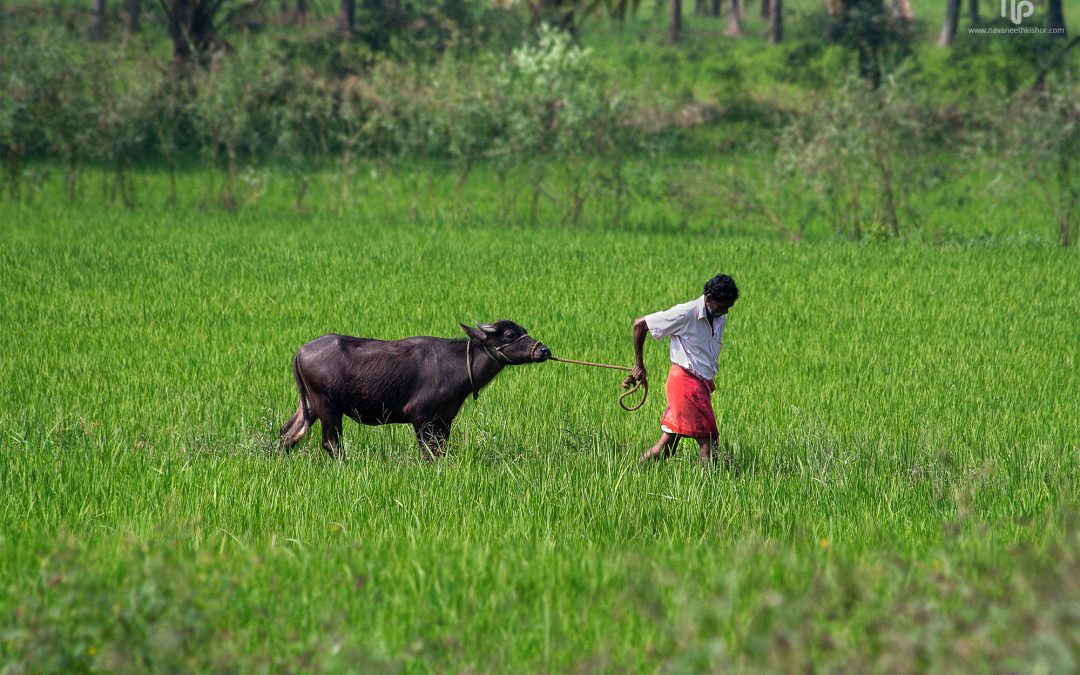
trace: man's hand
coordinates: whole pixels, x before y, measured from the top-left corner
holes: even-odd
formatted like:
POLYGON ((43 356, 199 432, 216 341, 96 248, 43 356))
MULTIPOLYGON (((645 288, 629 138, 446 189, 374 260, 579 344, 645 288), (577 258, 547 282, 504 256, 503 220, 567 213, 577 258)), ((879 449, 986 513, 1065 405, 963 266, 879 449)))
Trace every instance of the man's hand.
POLYGON ((648 329, 647 324, 644 318, 637 318, 633 325, 633 344, 636 364, 628 377, 635 382, 645 384, 647 376, 643 358, 643 347, 648 329))

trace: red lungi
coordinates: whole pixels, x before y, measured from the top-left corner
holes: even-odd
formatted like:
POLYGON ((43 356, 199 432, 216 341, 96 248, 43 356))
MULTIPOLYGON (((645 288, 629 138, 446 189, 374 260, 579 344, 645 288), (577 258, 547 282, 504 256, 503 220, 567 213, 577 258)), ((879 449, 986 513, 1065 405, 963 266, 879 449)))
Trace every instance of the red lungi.
POLYGON ((674 433, 695 438, 709 437, 718 438, 719 433, 710 398, 715 386, 713 382, 698 377, 682 367, 673 363, 669 372, 666 384, 667 406, 660 423, 674 433))

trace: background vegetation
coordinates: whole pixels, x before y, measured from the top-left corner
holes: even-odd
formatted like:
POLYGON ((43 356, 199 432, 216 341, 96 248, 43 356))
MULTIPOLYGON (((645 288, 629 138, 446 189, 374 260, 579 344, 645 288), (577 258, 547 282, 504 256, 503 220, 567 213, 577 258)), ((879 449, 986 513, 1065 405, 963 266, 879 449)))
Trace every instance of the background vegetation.
MULTIPOLYGON (((958 34, 938 48, 944 5, 912 0, 910 20, 870 3, 786 3, 782 38, 747 4, 733 36, 730 19, 688 6, 673 42, 669 5, 601 3, 588 15, 574 3, 359 3, 343 28, 339 3, 309 1, 302 21, 295 3, 223 3, 210 39, 175 41, 168 21, 180 3, 141 4, 139 31, 130 31, 130 4, 107 3, 97 22, 90 2, 7 3, 0 7, 0 144, 5 166, 0 222, 0 540, 0 667, 6 672, 135 671, 693 671, 828 670, 1066 672, 1078 669, 1080 430, 1080 262, 1075 251, 1077 62, 1071 36, 958 34), (331 462, 311 439, 288 455, 277 448, 277 430, 297 404, 288 365, 298 345, 326 331, 369 336, 458 335, 458 321, 516 319, 560 356, 629 364, 632 318, 692 296, 716 270, 733 274, 742 290, 726 335, 715 397, 725 461, 705 471, 687 449, 664 466, 638 467, 637 456, 655 439, 667 350, 648 344, 653 397, 634 415, 615 406, 620 376, 553 363, 509 369, 463 410, 446 460, 421 462, 409 428, 345 426, 345 459, 331 462)), ((1030 26, 1050 23, 1049 5, 1039 4, 1030 26)), ((982 26, 1003 25, 986 6, 982 26)))
MULTIPOLYGON (((454 212, 476 205, 476 180, 500 180, 495 207, 502 222, 536 224, 541 220, 609 227, 656 227, 658 206, 671 226, 766 231, 791 240, 811 235, 964 238, 1016 232, 1019 219, 1041 222, 1029 230, 1068 244, 1074 237, 1080 195, 1074 158, 1079 154, 1076 70, 1080 52, 1068 35, 959 33, 951 47, 935 48, 936 3, 914 3, 912 20, 892 19, 882 3, 788 4, 785 40, 770 46, 758 34, 764 23, 746 6, 739 37, 724 36, 722 16, 688 15, 675 43, 664 30, 667 6, 645 4, 618 22, 590 3, 550 2, 513 4, 361 2, 344 38, 330 2, 308 3, 302 23, 291 3, 202 3, 221 7, 203 38, 190 26, 176 38, 172 16, 194 0, 171 0, 143 8, 139 33, 121 28, 121 7, 108 4, 99 27, 89 29, 88 6, 56 1, 46 8, 9 5, 2 18, 0 135, 7 198, 26 201, 48 181, 64 181, 69 201, 98 197, 134 209, 141 197, 131 169, 200 174, 205 187, 168 196, 233 210, 260 198, 270 182, 288 187, 295 208, 350 210, 371 172, 414 180, 413 193, 430 193, 438 182, 453 181, 439 205, 454 212), (578 7, 573 32, 544 27, 540 19, 578 7), (307 199, 313 180, 335 186, 321 204, 307 199), (85 185, 86 166, 107 169, 101 189, 85 185)), ((1012 24, 991 15, 970 28, 990 30, 1012 24)), ((1041 7, 1027 27, 1044 27, 1049 18, 1041 7)))

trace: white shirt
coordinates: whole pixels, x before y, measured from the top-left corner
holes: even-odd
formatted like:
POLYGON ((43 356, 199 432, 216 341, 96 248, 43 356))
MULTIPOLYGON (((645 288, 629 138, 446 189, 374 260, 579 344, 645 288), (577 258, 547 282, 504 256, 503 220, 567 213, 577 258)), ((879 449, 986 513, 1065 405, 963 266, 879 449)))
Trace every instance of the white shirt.
POLYGON ((670 348, 670 360, 706 380, 713 380, 717 371, 718 359, 722 346, 722 337, 727 315, 716 316, 711 323, 708 318, 704 294, 696 299, 643 317, 653 338, 671 337, 670 348))

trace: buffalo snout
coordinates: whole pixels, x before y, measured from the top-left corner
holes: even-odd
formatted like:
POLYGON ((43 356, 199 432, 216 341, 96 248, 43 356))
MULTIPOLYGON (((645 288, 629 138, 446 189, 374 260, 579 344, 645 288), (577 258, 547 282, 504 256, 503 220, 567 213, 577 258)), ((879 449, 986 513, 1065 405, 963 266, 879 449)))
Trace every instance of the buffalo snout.
POLYGON ((548 347, 542 343, 538 342, 534 352, 534 358, 536 362, 542 362, 551 358, 552 354, 548 347))

